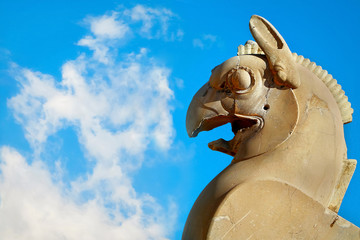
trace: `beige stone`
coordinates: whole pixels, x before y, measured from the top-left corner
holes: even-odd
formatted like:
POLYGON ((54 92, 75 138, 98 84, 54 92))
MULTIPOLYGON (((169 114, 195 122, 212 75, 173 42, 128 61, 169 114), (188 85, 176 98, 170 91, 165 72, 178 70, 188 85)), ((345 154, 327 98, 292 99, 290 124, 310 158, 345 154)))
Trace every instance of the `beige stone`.
POLYGON ((189 136, 194 137, 201 131, 207 131, 230 122, 235 136, 231 141, 220 139, 209 143, 209 148, 234 156, 232 163, 209 183, 197 199, 188 217, 183 234, 182 240, 221 239, 360 239, 360 229, 354 225, 337 215, 341 202, 356 166, 356 160, 347 160, 347 152, 342 124, 351 122, 353 111, 341 87, 331 75, 311 61, 290 51, 288 46, 276 29, 264 18, 254 15, 250 21, 250 30, 256 42, 249 41, 245 46, 239 46, 238 55, 215 67, 208 82, 197 92, 189 106, 186 122, 189 136))

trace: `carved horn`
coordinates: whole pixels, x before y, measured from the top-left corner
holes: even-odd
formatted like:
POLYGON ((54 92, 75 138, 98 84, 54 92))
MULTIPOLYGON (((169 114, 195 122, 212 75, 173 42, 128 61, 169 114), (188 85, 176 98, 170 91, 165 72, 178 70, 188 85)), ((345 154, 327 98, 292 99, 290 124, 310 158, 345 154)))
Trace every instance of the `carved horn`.
POLYGON ((272 24, 265 19, 257 15, 253 15, 250 20, 249 26, 252 35, 261 48, 264 52, 269 62, 270 67, 274 74, 274 79, 275 83, 279 85, 284 86, 291 88, 298 88, 300 85, 300 78, 296 68, 295 63, 293 59, 292 54, 288 46, 282 37, 272 24))

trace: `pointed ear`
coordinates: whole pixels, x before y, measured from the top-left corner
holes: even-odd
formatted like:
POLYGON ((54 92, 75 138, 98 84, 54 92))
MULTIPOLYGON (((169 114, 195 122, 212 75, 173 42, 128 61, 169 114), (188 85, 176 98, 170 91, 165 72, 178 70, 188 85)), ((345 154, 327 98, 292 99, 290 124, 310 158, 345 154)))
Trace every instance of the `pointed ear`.
POLYGON ((298 88, 300 85, 300 78, 293 59, 291 51, 282 37, 274 27, 265 19, 257 15, 253 15, 250 20, 249 24, 251 33, 256 41, 264 52, 269 62, 270 67, 273 72, 275 76, 275 83, 282 86, 286 86, 290 88, 298 88))

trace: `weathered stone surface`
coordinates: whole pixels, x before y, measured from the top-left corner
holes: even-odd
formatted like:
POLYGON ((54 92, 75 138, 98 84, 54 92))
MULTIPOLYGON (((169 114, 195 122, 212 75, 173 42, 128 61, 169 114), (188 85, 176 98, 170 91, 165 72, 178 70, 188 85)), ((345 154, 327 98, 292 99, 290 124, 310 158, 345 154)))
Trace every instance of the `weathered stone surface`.
POLYGON ((275 181, 258 181, 247 183, 233 189, 224 199, 217 209, 211 221, 208 234, 206 239, 213 240, 225 239, 229 240, 234 239, 322 239, 326 240, 345 239, 358 239, 360 231, 357 227, 340 217, 334 212, 326 208, 297 189, 286 184, 275 181))
POLYGON ((209 143, 209 148, 234 156, 232 163, 210 182, 197 199, 189 215, 183 234, 183 240, 220 239, 360 239, 360 229, 337 215, 341 202, 356 166, 356 160, 348 160, 342 124, 351 122, 352 109, 341 87, 327 72, 308 59, 291 52, 283 38, 268 21, 258 16, 253 16, 250 21, 250 31, 257 42, 250 42, 238 48, 238 56, 231 58, 213 69, 210 79, 195 95, 189 107, 186 121, 188 134, 193 137, 202 131, 207 131, 230 122, 235 136, 231 141, 220 139, 209 143))

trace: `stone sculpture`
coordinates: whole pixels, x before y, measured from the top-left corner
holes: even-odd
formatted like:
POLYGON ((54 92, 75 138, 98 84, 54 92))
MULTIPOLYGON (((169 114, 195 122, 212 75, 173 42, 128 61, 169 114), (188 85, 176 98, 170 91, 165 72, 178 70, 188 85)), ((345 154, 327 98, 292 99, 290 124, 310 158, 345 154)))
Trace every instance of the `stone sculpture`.
POLYGON ((238 47, 238 55, 213 68, 210 79, 194 96, 187 113, 186 123, 189 136, 194 137, 201 131, 207 131, 231 122, 234 138, 229 141, 221 139, 209 143, 209 148, 234 156, 232 163, 210 182, 197 199, 188 217, 183 234, 182 240, 224 239, 360 239, 360 229, 351 223, 337 215, 341 202, 356 166, 356 160, 347 160, 347 152, 342 125, 351 122, 353 111, 341 87, 331 75, 308 59, 291 52, 281 35, 266 19, 253 15, 250 21, 250 30, 256 42, 248 41, 246 45, 238 47))

